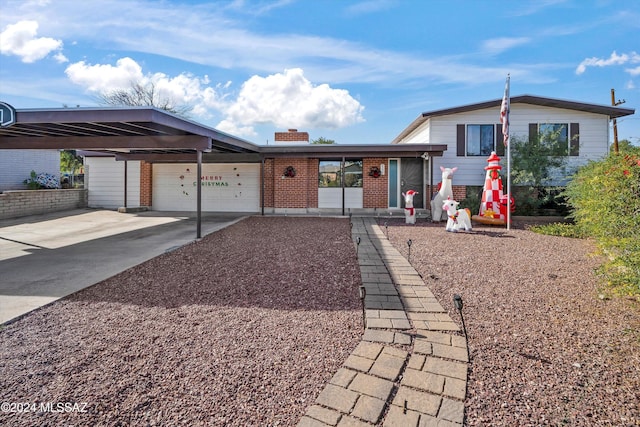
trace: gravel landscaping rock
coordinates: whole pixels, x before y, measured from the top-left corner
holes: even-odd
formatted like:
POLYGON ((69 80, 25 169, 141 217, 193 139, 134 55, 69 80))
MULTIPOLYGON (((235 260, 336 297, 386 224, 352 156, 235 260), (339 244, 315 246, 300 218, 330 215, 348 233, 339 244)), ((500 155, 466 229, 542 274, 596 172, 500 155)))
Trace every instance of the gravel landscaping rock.
POLYGON ((30 413, 0 412, 0 425, 21 426, 102 426, 131 425, 250 426, 295 425, 358 343, 363 330, 358 290, 361 280, 348 220, 327 218, 251 217, 184 247, 151 260, 24 317, 0 330, 0 402, 45 404, 44 409, 29 407, 30 413), (79 404, 72 412, 47 410, 46 402, 79 404))
POLYGON ((539 426, 543 425, 600 426, 640 426, 640 309, 637 301, 621 297, 601 300, 598 280, 593 271, 601 260, 593 255, 595 248, 590 241, 540 235, 517 227, 508 232, 503 228, 475 227, 473 233, 447 233, 442 224, 419 223, 409 227, 396 219, 387 222, 389 238, 401 253, 408 257, 407 239, 412 239, 410 261, 454 320, 462 326, 460 315, 453 307, 453 294, 461 294, 464 304, 463 312, 471 355, 467 396, 465 402, 466 426, 539 426))

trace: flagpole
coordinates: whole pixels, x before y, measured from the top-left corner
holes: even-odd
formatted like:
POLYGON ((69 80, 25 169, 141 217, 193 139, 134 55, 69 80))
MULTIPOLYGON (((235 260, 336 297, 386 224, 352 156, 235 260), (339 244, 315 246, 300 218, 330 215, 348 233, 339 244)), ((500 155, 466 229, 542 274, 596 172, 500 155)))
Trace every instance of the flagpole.
POLYGON ((510 74, 508 74, 506 80, 504 93, 500 110, 500 121, 502 125, 503 141, 507 151, 507 191, 506 196, 507 200, 506 205, 506 220, 507 230, 510 230, 511 214, 511 182, 510 165, 511 161, 510 126, 509 119, 510 121, 510 74))
MULTIPOLYGON (((511 151, 510 132, 511 126, 508 126, 508 131, 506 136, 507 140, 507 210, 506 214, 507 222, 507 230, 510 231, 511 217, 511 163, 511 151)), ((508 74, 506 88, 507 86, 507 103, 508 107, 507 118, 508 122, 510 119, 510 74, 508 74)))

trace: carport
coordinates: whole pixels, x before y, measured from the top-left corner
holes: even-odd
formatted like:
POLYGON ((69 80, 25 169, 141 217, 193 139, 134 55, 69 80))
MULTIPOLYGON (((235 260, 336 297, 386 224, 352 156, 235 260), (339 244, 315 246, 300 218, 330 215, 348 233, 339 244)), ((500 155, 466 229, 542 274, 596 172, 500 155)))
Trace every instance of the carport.
MULTIPOLYGON (((16 110, 4 103, 0 103, 0 108, 3 117, 0 124, 0 149, 36 150, 40 149, 81 150, 113 156, 115 160, 124 162, 124 208, 127 202, 127 161, 143 161, 149 163, 196 163, 196 206, 197 238, 202 237, 202 163, 261 163, 260 180, 262 187, 262 212, 264 213, 264 187, 265 159, 288 158, 342 159, 342 165, 348 157, 404 157, 416 159, 430 159, 435 156, 442 156, 446 146, 433 144, 409 144, 301 145, 260 146, 159 109, 147 107, 28 109, 16 110)), ((433 173, 431 161, 429 161, 428 179, 430 195, 433 184, 433 173)), ((344 215, 344 188, 342 206, 344 215)))
POLYGON ((14 120, 3 122, 0 128, 0 149, 20 149, 35 150, 39 149, 84 150, 114 155, 117 161, 125 161, 125 207, 126 203, 126 161, 131 160, 143 160, 150 163, 197 163, 197 232, 197 238, 201 238, 201 183, 203 156, 207 162, 223 161, 228 162, 260 162, 259 146, 249 142, 158 109, 147 107, 128 107, 124 108, 95 108, 29 109, 9 111, 8 114, 15 114, 14 120))

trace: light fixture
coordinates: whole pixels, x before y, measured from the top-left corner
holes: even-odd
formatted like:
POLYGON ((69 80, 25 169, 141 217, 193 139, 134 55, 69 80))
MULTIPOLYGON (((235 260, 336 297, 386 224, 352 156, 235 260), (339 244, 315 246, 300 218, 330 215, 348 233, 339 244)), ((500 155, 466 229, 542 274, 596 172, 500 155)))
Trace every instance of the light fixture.
POLYGON ((361 237, 359 236, 356 238, 357 250, 356 254, 358 255, 359 250, 359 246, 361 242, 361 237))
POLYGON ((361 285, 359 288, 359 294, 362 304, 363 326, 366 331, 366 319, 365 306, 366 290, 365 286, 361 285))
POLYGON ((454 304, 455 308, 459 311, 463 327, 463 330, 466 342, 467 358, 468 361, 470 361, 468 340, 466 328, 463 315, 462 313, 463 305, 462 297, 458 294, 454 294, 453 299, 454 304))
POLYGON ((412 239, 410 239, 407 241, 408 249, 408 256, 407 260, 410 262, 411 249, 412 243, 412 239))
POLYGON ((382 164, 380 166, 380 172, 383 177, 385 174, 385 166, 386 165, 382 164))

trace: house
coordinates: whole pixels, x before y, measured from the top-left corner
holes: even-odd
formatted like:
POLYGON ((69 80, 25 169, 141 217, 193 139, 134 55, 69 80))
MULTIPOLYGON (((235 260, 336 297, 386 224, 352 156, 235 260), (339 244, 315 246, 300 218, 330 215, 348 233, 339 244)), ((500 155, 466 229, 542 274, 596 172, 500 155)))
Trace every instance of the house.
POLYGON ((15 149, 0 151, 0 192, 11 190, 24 190, 28 186, 23 182, 30 177, 33 170, 38 174, 43 173, 50 174, 57 177, 60 175, 60 153, 57 149, 49 150, 40 150, 33 152, 26 150, 15 149))
MULTIPOLYGON (((166 112, 149 107, 27 110, 18 111, 16 123, 0 129, 0 154, 16 148, 33 150, 60 149, 85 150, 85 181, 90 207, 113 208, 145 208, 161 211, 225 211, 257 213, 373 213, 405 208, 402 193, 411 190, 418 191, 413 207, 424 211, 440 178, 439 167, 459 167, 453 179, 454 197, 460 200, 465 197, 467 186, 479 186, 483 183, 487 158, 492 151, 503 152, 501 126, 498 122, 501 99, 423 113, 388 144, 308 144, 308 134, 294 129, 276 133, 276 143, 269 145, 258 145, 166 112)), ((513 137, 525 137, 545 129, 559 129, 567 142, 566 154, 573 166, 604 156, 608 151, 609 120, 633 114, 635 110, 525 95, 511 98, 511 133, 513 137)))
MULTIPOLYGON (((466 186, 481 186, 484 180, 486 160, 493 150, 500 156, 504 156, 505 149, 499 115, 502 99, 489 101, 422 113, 393 140, 391 144, 434 144, 447 146, 442 157, 435 158, 431 169, 438 172, 441 167, 458 167, 453 180, 454 198, 461 199, 466 197, 466 186)), ((609 152, 609 124, 612 119, 634 114, 635 110, 610 106, 577 102, 529 95, 510 97, 510 138, 526 139, 533 135, 545 134, 549 131, 559 131, 561 140, 566 142, 567 168, 571 170, 589 161, 601 158, 609 152)), ((566 176, 559 176, 555 184, 566 183, 566 176)))

